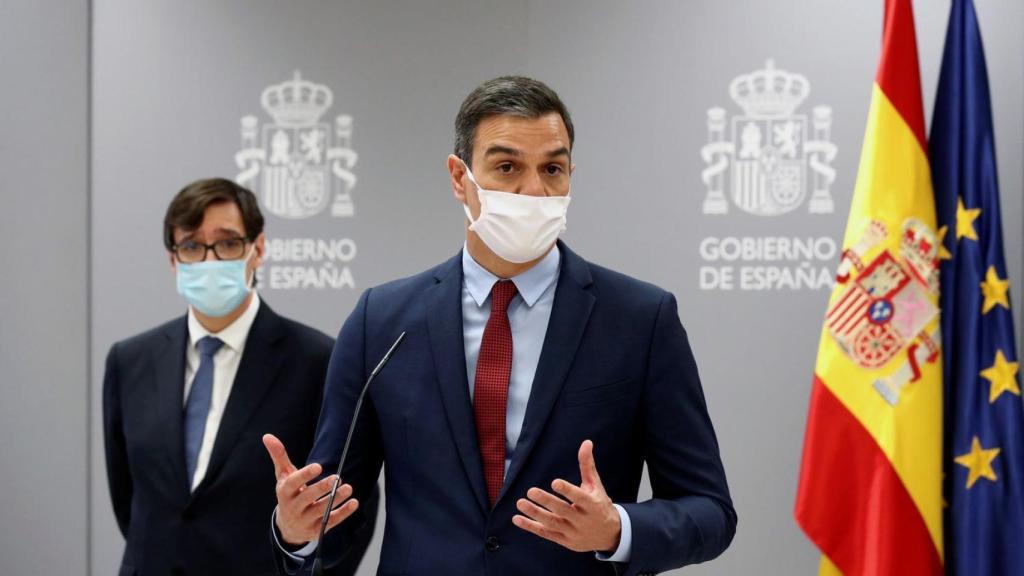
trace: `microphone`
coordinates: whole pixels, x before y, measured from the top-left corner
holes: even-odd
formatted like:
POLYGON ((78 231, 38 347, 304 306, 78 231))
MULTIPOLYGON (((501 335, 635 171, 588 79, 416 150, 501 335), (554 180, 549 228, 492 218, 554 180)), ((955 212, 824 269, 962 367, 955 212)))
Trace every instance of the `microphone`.
POLYGON ((366 394, 372 381, 388 362, 405 337, 407 332, 403 331, 398 337, 371 373, 366 382, 357 400, 336 474, 336 479, 328 497, 328 502, 320 526, 318 543, 316 549, 312 571, 313 576, 323 576, 321 553, 324 537, 330 514, 333 509, 336 493, 341 483, 341 474, 350 446, 358 416, 366 394))

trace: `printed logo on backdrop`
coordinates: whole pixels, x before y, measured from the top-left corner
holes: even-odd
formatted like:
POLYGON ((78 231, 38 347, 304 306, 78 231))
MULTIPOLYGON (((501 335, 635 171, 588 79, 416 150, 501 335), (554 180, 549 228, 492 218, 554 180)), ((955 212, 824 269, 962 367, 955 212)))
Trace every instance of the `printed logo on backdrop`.
MULTIPOLYGON (((741 111, 730 118, 725 108, 713 107, 707 111, 708 142, 700 151, 706 166, 701 175, 706 190, 701 213, 712 218, 732 217, 737 211, 759 217, 771 218, 793 213, 811 218, 835 212, 831 188, 837 176, 832 164, 838 149, 830 139, 832 112, 830 107, 821 105, 814 107, 809 118, 800 108, 810 93, 810 84, 805 76, 776 68, 773 61, 768 58, 765 68, 738 76, 729 84, 729 95, 741 111)), ((838 250, 832 237, 777 236, 746 236, 706 237, 700 241, 699 252, 705 264, 700 271, 700 289, 705 290, 798 290, 832 288, 833 278, 829 266, 838 250)))
MULTIPOLYGON (((303 79, 299 71, 295 71, 292 79, 268 86, 261 94, 260 103, 270 119, 261 125, 257 116, 247 115, 241 118, 241 149, 234 157, 240 171, 234 180, 254 190, 265 213, 284 219, 301 220, 328 214, 334 218, 347 218, 356 215, 351 193, 357 181, 354 169, 358 156, 352 146, 353 118, 340 113, 330 123, 323 118, 333 104, 333 92, 329 87, 303 79)), ((266 263, 260 271, 260 282, 272 289, 353 289, 355 285, 349 265, 356 255, 356 244, 351 238, 322 236, 283 238, 272 235, 268 236, 266 263)))

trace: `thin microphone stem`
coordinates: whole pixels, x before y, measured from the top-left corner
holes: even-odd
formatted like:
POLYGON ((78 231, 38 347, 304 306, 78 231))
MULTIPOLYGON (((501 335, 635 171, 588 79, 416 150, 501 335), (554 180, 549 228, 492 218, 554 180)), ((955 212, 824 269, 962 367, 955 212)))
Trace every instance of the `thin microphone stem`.
POLYGON ((387 363, 407 334, 404 330, 398 337, 381 360, 370 374, 357 400, 348 432, 336 474, 336 478, 328 498, 328 502, 322 518, 319 535, 312 571, 315 576, 322 576, 322 566, 321 553, 324 537, 330 514, 333 510, 336 493, 341 484, 341 475, 351 443, 360 410, 371 383, 377 375, 387 363))

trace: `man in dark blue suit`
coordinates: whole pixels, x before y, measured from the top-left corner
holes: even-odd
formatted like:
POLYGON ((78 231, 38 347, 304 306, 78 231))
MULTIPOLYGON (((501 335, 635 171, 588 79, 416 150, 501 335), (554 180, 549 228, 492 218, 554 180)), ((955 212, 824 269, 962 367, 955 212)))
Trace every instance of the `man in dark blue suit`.
MULTIPOLYGON (((264 256, 263 219, 253 193, 225 179, 200 180, 185 187, 171 202, 164 222, 164 240, 179 290, 190 305, 187 315, 114 345, 108 354, 103 391, 104 426, 108 479, 115 514, 126 545, 119 574, 143 576, 233 574, 249 576, 276 573, 273 555, 268 548, 266 525, 275 505, 271 468, 259 439, 264 431, 274 431, 301 455, 310 451, 321 402, 324 379, 333 342, 325 334, 276 314, 252 289, 255 273, 264 256)), ((352 575, 367 545, 370 529, 355 541, 353 553, 331 574, 352 575)), ((374 487, 369 487, 370 511, 376 507, 374 487)))
POLYGON ((305 467, 297 470, 274 435, 263 438, 276 467, 278 505, 273 526, 282 569, 290 574, 308 565, 333 475, 313 481, 336 466, 363 382, 401 331, 408 333, 403 344, 372 385, 355 430, 336 509, 332 510, 322 552, 329 562, 346 558, 370 519, 360 507, 384 464, 388 510, 379 574, 646 574, 713 559, 730 544, 737 523, 713 429, 685 331, 679 322, 675 297, 661 289, 585 261, 558 240, 569 203, 573 124, 558 96, 544 84, 524 77, 502 77, 484 83, 466 98, 456 119, 455 153, 447 159, 454 194, 468 216, 465 248, 457 257, 421 274, 367 290, 342 328, 332 356, 316 442, 305 467), (648 466, 654 499, 636 503, 644 462, 648 466))

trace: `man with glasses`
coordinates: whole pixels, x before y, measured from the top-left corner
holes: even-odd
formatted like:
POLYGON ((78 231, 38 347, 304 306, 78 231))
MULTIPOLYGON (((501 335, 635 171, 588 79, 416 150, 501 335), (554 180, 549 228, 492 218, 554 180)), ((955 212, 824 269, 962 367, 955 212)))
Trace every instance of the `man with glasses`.
MULTIPOLYGON (((104 381, 104 426, 108 479, 114 511, 126 544, 120 574, 170 575, 267 574, 275 570, 266 528, 276 502, 273 469, 259 438, 267 431, 288 438, 289 448, 304 459, 312 445, 322 397, 322 390, 333 341, 322 333, 276 314, 254 291, 255 275, 265 256, 264 221, 253 193, 226 179, 208 179, 188 184, 170 203, 164 221, 164 242, 179 292, 190 306, 186 315, 112 346, 108 356, 104 381)), ((331 574, 353 574, 368 542, 368 533, 355 554, 331 574)))

